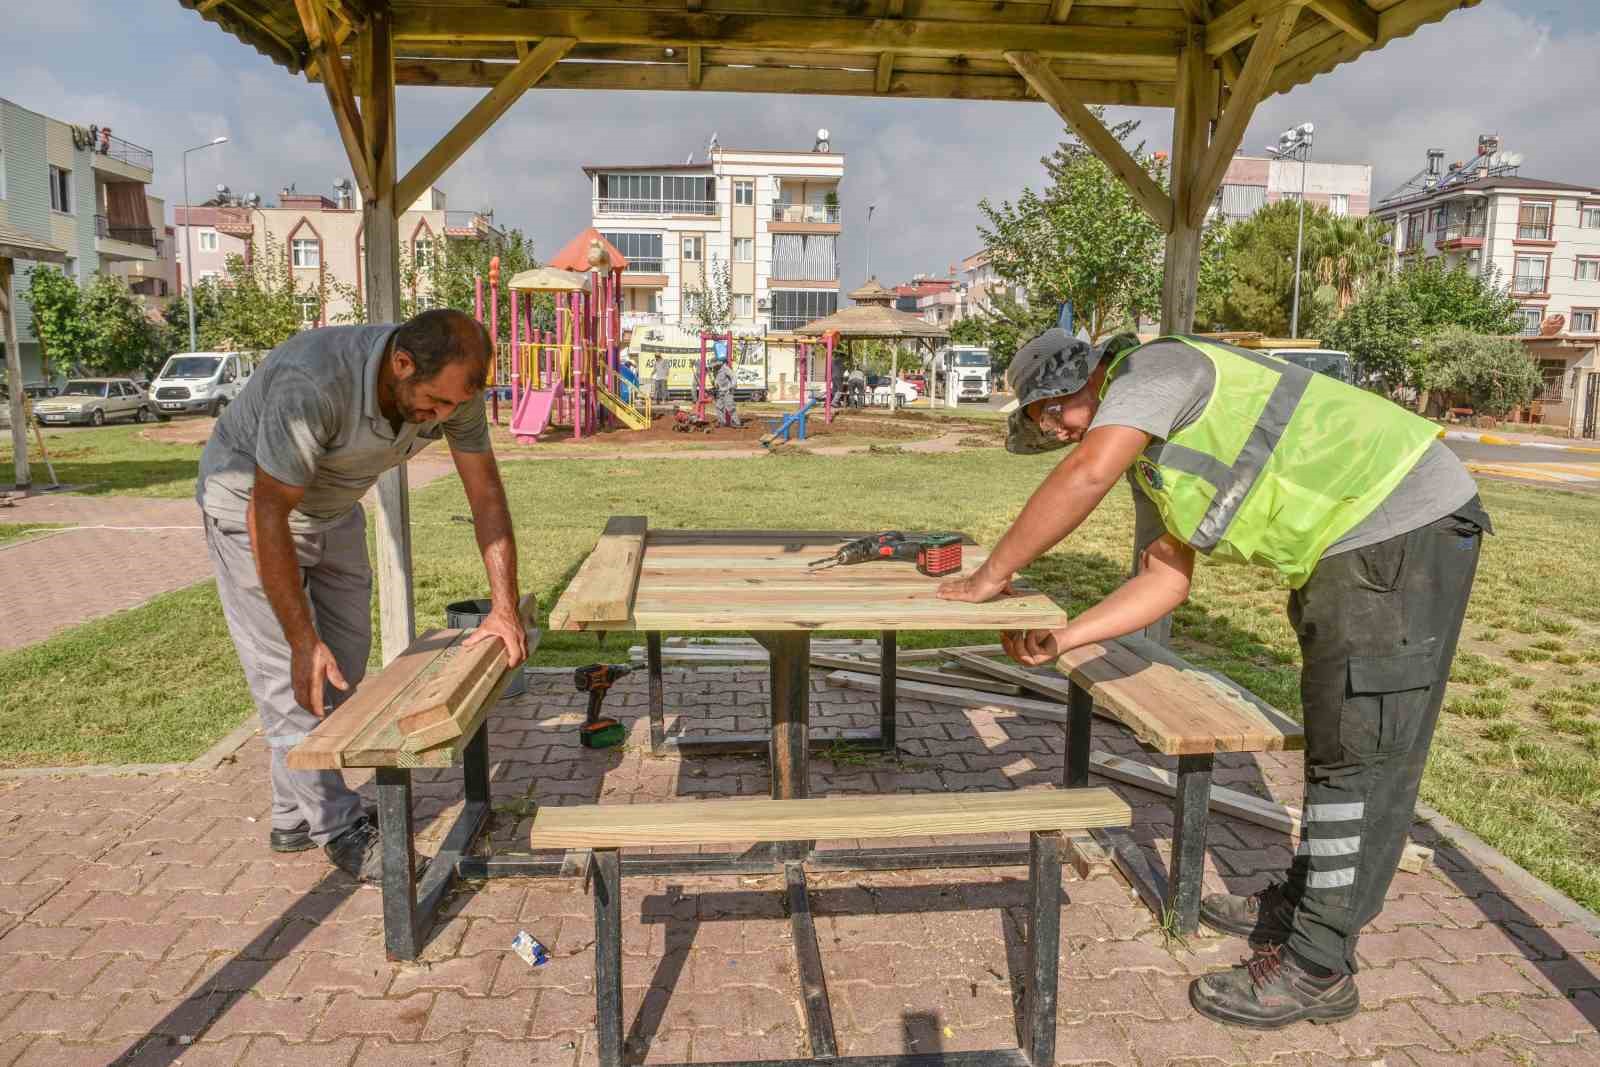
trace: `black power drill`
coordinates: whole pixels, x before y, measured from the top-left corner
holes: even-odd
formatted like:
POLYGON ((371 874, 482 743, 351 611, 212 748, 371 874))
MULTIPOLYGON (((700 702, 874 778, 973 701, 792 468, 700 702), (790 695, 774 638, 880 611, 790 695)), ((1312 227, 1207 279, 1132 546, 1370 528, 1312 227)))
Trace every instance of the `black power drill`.
POLYGON ((808 566, 815 572, 842 565, 850 565, 877 560, 893 560, 913 562, 920 573, 930 577, 942 577, 962 570, 961 538, 955 535, 936 534, 910 538, 898 531, 886 531, 845 543, 832 555, 811 562, 808 566))
POLYGON ((596 749, 614 747, 626 740, 626 730, 618 720, 600 717, 600 709, 608 689, 620 679, 634 671, 630 666, 595 663, 574 669, 573 677, 576 690, 590 694, 585 722, 580 729, 580 743, 585 747, 596 749))

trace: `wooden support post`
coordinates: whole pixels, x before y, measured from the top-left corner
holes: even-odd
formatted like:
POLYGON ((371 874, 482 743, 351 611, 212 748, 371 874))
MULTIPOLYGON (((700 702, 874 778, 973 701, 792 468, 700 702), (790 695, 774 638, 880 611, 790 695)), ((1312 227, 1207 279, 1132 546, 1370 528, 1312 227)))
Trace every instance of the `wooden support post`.
POLYGON ((398 184, 398 200, 402 207, 409 206, 453 164, 530 87, 536 83, 577 43, 575 39, 566 37, 550 37, 542 41, 522 59, 427 153, 412 167, 398 184))
POLYGON ((1051 106, 1073 131, 1118 177, 1133 193, 1137 202, 1166 232, 1173 226, 1173 203, 1169 196, 1081 101, 1071 91, 1066 82, 1055 73, 1044 58, 1034 52, 1006 52, 1005 57, 1041 98, 1051 106))
MULTIPOLYGON (((400 314, 399 246, 398 217, 406 205, 397 202, 395 191, 395 113, 392 17, 386 7, 373 10, 366 31, 357 38, 357 69, 360 75, 364 140, 371 155, 374 192, 363 202, 363 233, 366 249, 365 276, 366 318, 369 323, 397 322, 400 314)), ((376 530, 382 662, 390 662, 410 644, 416 632, 407 470, 403 464, 381 475, 377 484, 376 530)))
POLYGON ((701 85, 703 66, 703 49, 698 45, 690 45, 687 50, 687 65, 688 81, 691 88, 697 88, 701 85))
MULTIPOLYGON (((769 742, 769 761, 771 772, 771 795, 773 799, 806 798, 809 793, 810 634, 806 631, 777 631, 754 634, 770 653, 771 732, 769 742)), ((786 860, 802 860, 812 847, 812 842, 784 842, 778 846, 778 856, 786 860)))
POLYGON ((1075 0, 1052 0, 1049 15, 1050 22, 1062 24, 1067 22, 1075 0))
POLYGON ((357 184, 366 200, 375 196, 375 188, 371 173, 370 156, 363 130, 363 120, 356 103, 348 72, 339 54, 339 48, 328 12, 319 0, 294 0, 307 39, 309 57, 315 61, 357 184))
POLYGON ((0 317, 3 321, 3 339, 6 351, 5 359, 9 394, 8 401, 14 463, 14 480, 16 489, 25 490, 32 486, 27 437, 28 425, 16 319, 16 301, 13 287, 14 261, 9 257, 0 257, 0 317))
POLYGON ((890 52, 879 53, 876 67, 874 87, 874 91, 880 95, 888 93, 891 86, 894 66, 894 54, 890 52))
POLYGON ((1180 53, 1174 115, 1170 185, 1174 202, 1174 224, 1167 237, 1163 281, 1161 327, 1163 334, 1185 333, 1193 330, 1202 225, 1190 223, 1191 210, 1199 167, 1205 153, 1214 103, 1212 65, 1205 54, 1199 34, 1193 32, 1180 53))

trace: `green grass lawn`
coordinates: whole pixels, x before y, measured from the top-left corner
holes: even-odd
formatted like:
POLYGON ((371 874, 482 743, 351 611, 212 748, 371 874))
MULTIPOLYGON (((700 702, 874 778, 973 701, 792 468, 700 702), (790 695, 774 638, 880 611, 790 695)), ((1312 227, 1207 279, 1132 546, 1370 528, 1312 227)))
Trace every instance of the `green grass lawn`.
POLYGON ((61 528, 56 524, 20 523, 0 523, 0 544, 25 538, 47 531, 61 528))
MULTIPOLYGON (((1422 792, 1426 800, 1587 906, 1600 908, 1600 699, 1600 558, 1580 550, 1600 520, 1600 497, 1486 482, 1483 492, 1499 533, 1487 542, 1455 675, 1422 792)), ((612 514, 648 514, 652 527, 956 528, 992 543, 1056 458, 1009 456, 993 448, 938 455, 883 453, 836 457, 784 456, 748 460, 507 462, 505 479, 518 522, 523 584, 539 593, 543 618, 612 514)), ((245 717, 249 704, 210 584, 182 591, 0 658, 0 766, 189 759, 245 717)), ((1285 595, 1267 573, 1205 564, 1197 572, 1193 597, 1177 612, 1176 644, 1187 656, 1223 671, 1292 714, 1298 714, 1298 651, 1284 615, 1285 595)), ((446 603, 482 594, 485 585, 458 481, 447 478, 418 492, 413 508, 418 624, 441 625, 446 603)), ((1031 580, 1073 612, 1113 589, 1127 570, 1132 520, 1129 496, 1119 488, 1073 539, 1045 557, 1030 572, 1031 580)), ((624 657, 638 635, 613 632, 601 648, 595 635, 546 633, 535 663, 553 666, 624 657)), ((905 646, 992 640, 992 634, 905 634, 905 646)))
MULTIPOLYGON (((172 443, 152 439, 149 435, 165 426, 180 426, 176 423, 123 424, 100 427, 60 427, 43 430, 46 448, 60 482, 80 487, 76 491, 93 494, 118 493, 148 497, 181 498, 192 495, 202 444, 172 443)), ((30 436, 29 456, 35 484, 48 484, 49 471, 30 436)), ((0 439, 0 469, 9 469, 13 460, 9 434, 0 439)))

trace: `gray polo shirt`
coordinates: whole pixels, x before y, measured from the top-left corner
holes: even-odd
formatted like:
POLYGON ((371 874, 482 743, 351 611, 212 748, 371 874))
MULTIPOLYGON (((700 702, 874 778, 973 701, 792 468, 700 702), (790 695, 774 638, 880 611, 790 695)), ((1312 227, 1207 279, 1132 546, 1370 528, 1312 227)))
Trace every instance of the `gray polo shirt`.
MULTIPOLYGON (((1124 367, 1109 386, 1090 428, 1105 425, 1130 426, 1163 440, 1193 423, 1203 411, 1215 387, 1215 371, 1209 361, 1180 342, 1157 342, 1143 346, 1125 357, 1124 367)), ((1421 527, 1449 515, 1476 496, 1478 487, 1462 463, 1439 441, 1434 441, 1386 499, 1368 516, 1326 549, 1323 558, 1377 543, 1421 527)), ((1164 527, 1154 505, 1134 481, 1137 533, 1141 546, 1157 538, 1164 527)))
POLYGON ((397 325, 331 327, 301 332, 274 349, 218 420, 201 458, 196 497, 205 513, 220 521, 243 525, 257 467, 278 481, 307 490, 288 521, 295 533, 314 533, 331 527, 350 512, 382 473, 402 463, 441 437, 462 452, 487 452, 492 447, 482 394, 457 408, 445 422, 402 423, 397 432, 380 410, 377 392, 378 371, 397 325))

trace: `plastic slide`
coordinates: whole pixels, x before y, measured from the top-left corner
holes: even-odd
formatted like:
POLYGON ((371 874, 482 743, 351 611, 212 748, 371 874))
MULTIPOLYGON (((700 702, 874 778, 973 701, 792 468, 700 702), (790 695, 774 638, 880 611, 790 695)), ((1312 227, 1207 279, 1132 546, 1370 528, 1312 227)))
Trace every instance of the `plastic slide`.
POLYGON ((552 388, 523 391, 518 407, 511 420, 510 430, 520 443, 534 443, 548 427, 554 407, 562 392, 562 386, 558 384, 552 388))

